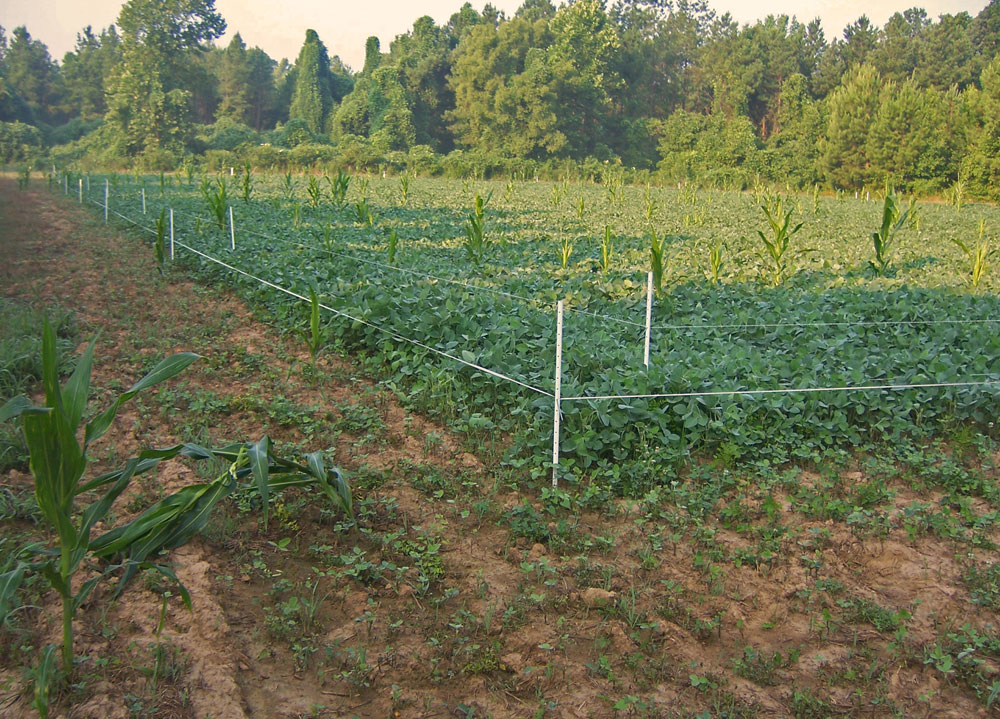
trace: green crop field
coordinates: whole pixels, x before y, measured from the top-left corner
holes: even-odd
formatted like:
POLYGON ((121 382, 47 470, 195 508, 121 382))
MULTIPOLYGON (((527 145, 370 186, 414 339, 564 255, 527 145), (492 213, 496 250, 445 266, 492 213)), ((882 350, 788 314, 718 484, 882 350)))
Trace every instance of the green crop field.
MULTIPOLYGON (((993 421, 1000 394, 1000 341, 992 259, 1000 211, 988 205, 949 205, 898 199, 877 258, 873 235, 883 227, 884 198, 782 196, 761 188, 751 193, 704 192, 695 189, 531 182, 453 181, 419 178, 261 176, 246 174, 219 178, 112 176, 108 182, 112 221, 151 228, 160 209, 173 208, 176 240, 253 277, 177 248, 177 260, 242 290, 273 309, 288 329, 305 326, 309 312, 300 300, 261 284, 262 279, 305 297, 313 287, 322 305, 345 316, 322 313, 322 339, 371 356, 406 402, 473 434, 502 429, 513 437, 510 460, 544 471, 551 445, 557 299, 566 302, 562 396, 563 425, 560 472, 571 480, 599 474, 626 495, 647 491, 673 463, 695 452, 774 462, 818 458, 859 444, 915 435, 954 420, 993 421), (649 368, 643 365, 647 274, 656 275, 649 368), (773 391, 889 385, 952 385, 942 387, 785 393, 773 391), (469 367, 478 365, 523 383, 526 388, 469 367), (229 225, 228 206, 235 217, 235 251, 229 225), (145 191, 148 215, 142 216, 140 196, 145 191)), ((103 204, 104 177, 89 178, 91 201, 103 204)))

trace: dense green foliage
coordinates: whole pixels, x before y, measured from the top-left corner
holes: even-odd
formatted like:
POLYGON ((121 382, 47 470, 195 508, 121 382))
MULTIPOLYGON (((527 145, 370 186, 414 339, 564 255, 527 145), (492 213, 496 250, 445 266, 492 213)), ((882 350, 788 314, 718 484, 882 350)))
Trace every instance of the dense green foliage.
POLYGON ((693 181, 706 186, 739 189, 766 182, 793 187, 861 190, 889 183, 903 190, 932 195, 957 188, 971 196, 998 199, 1000 90, 1000 0, 992 0, 977 14, 942 15, 935 22, 919 7, 895 14, 879 29, 863 15, 830 41, 819 24, 776 15, 742 27, 701 0, 577 0, 557 6, 548 0, 527 0, 511 18, 488 5, 481 13, 466 3, 444 25, 422 16, 384 52, 375 36, 366 42, 364 67, 355 73, 329 54, 315 30, 309 30, 295 63, 277 62, 236 35, 225 49, 210 45, 226 26, 211 0, 128 0, 115 26, 97 33, 87 26, 60 65, 23 26, 0 36, 0 122, 38 126, 40 135, 15 142, 0 136, 0 155, 8 162, 39 157, 48 144, 56 161, 172 169, 201 157, 206 166, 362 168, 458 176, 599 176, 610 167, 636 168, 665 182, 693 181), (85 124, 103 116, 103 127, 85 124))
MULTIPOLYGON (((996 281, 987 270, 974 287, 968 257, 954 240, 992 245, 1000 222, 1000 215, 990 206, 921 204, 892 229, 892 273, 872 273, 872 235, 884 225, 884 203, 844 197, 772 198, 744 194, 589 185, 408 180, 405 205, 396 179, 353 178, 345 203, 324 194, 314 207, 301 184, 289 177, 254 178, 254 200, 236 209, 236 250, 209 217, 196 183, 171 185, 151 206, 173 206, 180 241, 305 297, 316 286, 321 304, 344 315, 324 320, 330 340, 363 352, 407 402, 473 433, 500 428, 516 436, 510 459, 541 468, 551 447, 553 368, 556 299, 567 300, 563 397, 699 393, 694 396, 564 401, 563 465, 572 476, 599 475, 626 493, 650 486, 679 458, 724 447, 729 456, 781 463, 797 457, 816 460, 860 443, 917 435, 959 420, 988 425, 1000 407, 996 386, 960 386, 816 393, 756 393, 774 390, 878 385, 997 382, 1000 340, 996 330, 996 281), (662 290, 654 304, 651 366, 643 368, 643 321, 651 236, 656 236, 661 251, 662 290), (543 391, 540 395, 441 358, 436 350, 508 375, 543 391), (777 260, 762 249, 761 236, 789 247, 777 260), (393 264, 386 264, 386 245, 394 233, 393 264), (485 241, 468 249, 481 229, 485 241)), ((238 287, 293 328, 306 316, 300 302, 182 249, 178 257, 196 272, 238 287)), ((120 178, 112 206, 134 221, 143 222, 131 179, 120 178)))

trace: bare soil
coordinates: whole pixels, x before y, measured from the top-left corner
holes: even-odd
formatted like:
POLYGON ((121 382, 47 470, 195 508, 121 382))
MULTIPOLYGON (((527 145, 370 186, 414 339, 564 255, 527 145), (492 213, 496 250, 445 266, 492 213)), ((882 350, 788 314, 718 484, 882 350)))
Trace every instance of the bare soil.
MULTIPOLYGON (((267 531, 249 501, 227 504, 198 540, 171 553, 169 560, 193 598, 190 612, 176 599, 176 588, 142 576, 116 602, 100 592, 82 609, 77 625, 78 677, 57 697, 52 715, 72 719, 143 716, 239 719, 246 717, 615 717, 619 716, 780 717, 868 716, 959 717, 998 715, 984 694, 998 677, 997 648, 976 650, 977 666, 940 667, 934 647, 957 653, 968 635, 997 637, 997 610, 972 599, 967 573, 996 561, 997 529, 986 527, 977 545, 906 525, 905 510, 917 501, 939 507, 944 493, 913 478, 886 481, 885 529, 865 533, 854 524, 802 513, 787 482, 762 495, 751 476, 740 476, 729 499, 743 504, 743 524, 711 513, 695 524, 676 522, 686 509, 675 504, 614 500, 567 511, 545 501, 526 476, 499 462, 499 449, 483 447, 411 412, 349 357, 328 350, 314 366, 301 339, 270 326, 227 290, 196 284, 177 269, 158 274, 148 247, 36 182, 27 192, 0 178, 0 291, 4 297, 74 310, 85 338, 99 333, 93 410, 103 406, 167 353, 184 350, 204 355, 188 372, 125 410, 92 458, 92 473, 105 471, 143 448, 192 440, 204 444, 272 436, 286 454, 327 448, 355 486, 359 523, 353 527, 306 495, 289 493, 275 501, 267 531), (781 526, 774 554, 759 551, 763 530, 781 526)), ((26 677, 42 643, 58 641, 57 597, 39 587, 17 625, 1 632, 0 717, 35 717, 26 677)), ((136 484, 118 504, 121 521, 164 494, 201 479, 197 467, 175 463, 136 484)), ((34 536, 44 530, 19 520, 0 521, 0 536, 34 536)), ((850 487, 870 480, 863 457, 835 478, 850 487)), ((27 497, 31 477, 15 470, 0 482, 27 497)), ((824 468, 811 468, 794 478, 800 487, 830 479, 824 468)), ((996 459, 975 466, 996 481, 996 459)), ((985 515, 997 510, 978 500, 969 510, 985 515)))

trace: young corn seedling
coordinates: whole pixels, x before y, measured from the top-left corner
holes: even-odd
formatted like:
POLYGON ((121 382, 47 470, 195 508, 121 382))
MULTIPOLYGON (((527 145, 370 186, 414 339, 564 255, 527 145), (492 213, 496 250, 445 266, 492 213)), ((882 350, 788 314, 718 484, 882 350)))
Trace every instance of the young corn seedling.
POLYGON ((560 243, 559 255, 562 269, 566 269, 573 250, 573 246, 571 238, 567 235, 562 236, 560 243))
POLYGON ((203 177, 201 184, 201 192, 208 206, 212 218, 221 230, 225 230, 228 214, 228 201, 226 181, 221 177, 217 178, 214 191, 211 183, 207 177, 203 177))
POLYGON ((477 192, 475 196, 473 212, 468 217, 465 227, 466 238, 464 244, 469 259, 477 264, 481 263, 486 247, 485 221, 484 214, 485 207, 492 196, 492 192, 485 200, 477 192))
POLYGON ((283 174, 282 190, 286 200, 291 201, 294 196, 295 187, 291 171, 289 171, 283 174))
MULTIPOLYGON (((305 465, 274 457, 271 441, 265 436, 259 442, 209 449, 190 444, 143 451, 119 469, 85 480, 89 447, 107 433, 122 405, 140 393, 180 373, 199 357, 192 353, 180 353, 167 358, 88 422, 82 421, 89 393, 95 341, 90 343, 67 382, 60 387, 55 332, 45 318, 42 339, 42 372, 45 401, 40 407, 21 394, 0 407, 0 423, 18 418, 28 449, 37 505, 52 533, 54 548, 38 542, 16 549, 6 572, 0 575, 0 626, 14 610, 19 588, 29 575, 40 575, 62 599, 62 670, 67 677, 73 676, 73 619, 101 579, 119 572, 115 595, 119 594, 140 569, 152 569, 177 582, 172 570, 153 561, 162 552, 185 544, 203 528, 214 505, 242 486, 250 485, 260 494, 266 528, 269 493, 293 486, 318 486, 336 507, 353 519, 353 502, 349 486, 337 469, 327 472, 320 452, 307 455, 305 465), (152 505, 132 521, 91 539, 92 528, 110 517, 115 502, 135 477, 153 469, 161 462, 180 456, 198 460, 215 458, 227 461, 229 468, 211 482, 188 486, 152 505), (83 582, 73 582, 77 570, 85 563, 100 563, 104 570, 83 582), (100 496, 79 512, 78 501, 96 494, 100 496)), ((57 648, 49 645, 43 652, 36 676, 36 705, 45 717, 57 648)), ((188 592, 180 586, 181 596, 190 607, 188 592)))
POLYGON ((882 222, 880 229, 871 235, 873 242, 875 254, 875 260, 868 263, 876 277, 885 277, 889 273, 891 264, 891 252, 896 233, 901 229, 907 220, 909 210, 901 213, 899 204, 894 193, 889 192, 884 199, 882 222))
POLYGON ((953 185, 951 191, 952 204, 955 206, 956 210, 960 212, 966 195, 966 183, 960 174, 958 178, 953 185))
POLYGON ((818 183, 814 185, 812 197, 813 201, 813 215, 819 214, 819 187, 818 183))
POLYGON ((18 174, 18 178, 17 182, 19 190, 25 190, 28 188, 30 181, 30 166, 24 165, 18 174))
POLYGON ((138 460, 131 460, 125 469, 87 482, 83 481, 89 446, 107 432, 121 405, 140 392, 177 374, 199 357, 189 353, 175 355, 165 360, 97 416, 85 424, 82 419, 88 398, 94 343, 90 343, 65 386, 59 387, 58 364, 55 334, 46 317, 43 328, 42 362, 45 405, 36 408, 25 396, 14 397, 0 409, 0 423, 19 416, 30 457, 30 466, 35 485, 35 496, 40 511, 57 536, 58 551, 50 553, 46 548, 34 546, 21 549, 17 558, 38 553, 34 565, 19 560, 15 568, 0 576, 0 624, 5 619, 14 599, 14 592, 29 570, 42 574, 62 600, 63 637, 62 652, 63 671, 70 676, 73 668, 73 620, 77 610, 94 588, 97 579, 88 580, 74 589, 71 579, 89 553, 91 528, 108 515, 112 504, 136 473, 148 469, 138 460), (105 495, 79 514, 75 511, 75 499, 84 493, 109 486, 105 495), (83 428, 83 445, 78 441, 83 428))
POLYGON ((709 247, 709 278, 713 284, 717 284, 720 280, 722 267, 724 263, 724 252, 726 245, 724 241, 718 239, 709 247))
POLYGON ((321 190, 318 181, 314 176, 310 176, 307 187, 307 193, 310 206, 314 209, 318 208, 321 201, 321 190))
POLYGON ((404 207, 407 205, 410 180, 408 173, 404 173, 400 179, 400 205, 404 207))
POLYGON ((577 212, 578 218, 581 222, 584 218, 585 212, 585 198, 581 195, 578 201, 577 208, 577 212))
POLYGON ((388 239, 388 261, 390 264, 394 263, 398 246, 398 237, 396 229, 392 229, 389 234, 388 239))
POLYGON ((330 192, 332 201, 338 208, 342 208, 345 204, 350 182, 350 176, 345 172, 340 170, 334 178, 325 177, 330 186, 330 192))
POLYGON ((367 199, 363 198, 354 204, 357 224, 371 228, 374 224, 374 217, 368 204, 367 199))
POLYGON ((657 295, 661 294, 664 269, 664 252, 665 248, 663 239, 659 238, 655 230, 651 228, 651 242, 650 247, 651 269, 653 276, 653 282, 657 295))
POLYGON ((604 235, 601 244, 601 262, 600 264, 602 275, 606 277, 609 271, 613 254, 613 239, 610 226, 606 225, 604 229, 604 235))
POLYGON ((766 263, 770 264, 770 282, 772 286, 779 286, 788 273, 789 253, 789 240, 804 226, 801 222, 789 230, 793 210, 783 213, 782 198, 778 197, 773 200, 760 206, 765 215, 773 236, 769 237, 762 231, 756 231, 764 246, 762 254, 766 263))
POLYGON ((957 238, 951 238, 954 243, 965 253, 969 260, 971 273, 969 282, 973 288, 977 289, 988 267, 988 262, 994 253, 994 249, 990 245, 989 239, 986 235, 985 221, 981 219, 979 223, 979 234, 977 243, 973 246, 963 242, 957 238))
POLYGON ((241 196, 244 203, 249 205, 254 191, 253 182, 251 171, 251 166, 248 161, 244 166, 244 171, 241 177, 241 196))
POLYGON ((317 293, 314 286, 310 286, 309 290, 310 306, 310 317, 308 331, 302 330, 298 331, 306 343, 310 353, 312 363, 315 367, 316 360, 323 346, 323 335, 320 323, 320 306, 317 293))

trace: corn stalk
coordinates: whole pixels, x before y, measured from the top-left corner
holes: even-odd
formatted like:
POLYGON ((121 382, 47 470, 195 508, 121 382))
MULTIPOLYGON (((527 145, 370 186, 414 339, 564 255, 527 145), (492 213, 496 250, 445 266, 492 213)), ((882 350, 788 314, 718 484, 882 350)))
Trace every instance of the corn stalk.
POLYGON ((602 275, 607 276, 609 271, 613 253, 613 240, 610 226, 606 225, 604 229, 604 235, 601 244, 601 267, 602 275))
POLYGON ((970 283, 973 288, 977 289, 988 267, 988 262, 994 253, 994 249, 990 245, 989 239, 985 234, 985 221, 980 219, 978 241, 974 246, 967 244, 956 238, 950 238, 966 255, 970 263, 970 283))
POLYGON ((764 246, 762 253, 765 262, 770 264, 770 283, 774 286, 780 285, 788 272, 788 254, 790 238, 796 234, 803 226, 801 222, 789 230, 793 210, 783 213, 783 200, 779 197, 770 202, 759 205, 764 213, 771 232, 770 237, 762 231, 756 231, 764 246))
POLYGON ((203 177, 201 184, 201 192, 208 206, 211 216, 221 230, 225 230, 228 213, 228 205, 227 186, 225 180, 221 177, 217 178, 214 191, 211 181, 207 177, 203 177))
MULTIPOLYGON (((42 543, 27 545, 14 552, 9 570, 0 575, 0 626, 14 610, 18 589, 28 575, 40 575, 59 595, 62 602, 62 668, 67 677, 73 674, 73 619, 100 580, 117 573, 116 595, 140 569, 152 569, 175 581, 173 571, 154 562, 159 553, 185 544, 202 529, 213 507, 243 484, 251 482, 262 498, 266 525, 268 493, 289 486, 317 485, 337 507, 353 518, 351 491, 337 469, 327 473, 320 453, 308 454, 304 465, 277 458, 267 437, 251 444, 237 444, 214 450, 188 444, 143 451, 119 469, 85 481, 89 447, 108 431, 122 405, 141 392, 180 373, 199 357, 186 352, 168 357, 88 422, 82 421, 89 393, 95 341, 91 341, 66 384, 60 387, 55 333, 46 317, 43 327, 42 358, 45 404, 37 406, 21 394, 0 407, 0 423, 18 418, 28 447, 37 505, 53 535, 54 548, 42 543), (199 459, 219 458, 230 462, 229 469, 212 482, 189 486, 159 501, 130 522, 92 539, 92 529, 111 515, 114 503, 134 478, 179 455, 199 459), (102 573, 74 586, 73 577, 85 561, 103 563, 102 573), (92 493, 104 494, 78 512, 77 501, 92 493)), ((45 686, 36 686, 36 704, 47 705, 48 682, 53 675, 54 648, 48 647, 36 675, 45 686)), ((186 590, 180 586, 181 597, 190 605, 186 590)))
POLYGON ((325 178, 330 186, 330 192, 332 201, 338 208, 342 208, 345 204, 350 182, 350 176, 342 170, 332 179, 328 176, 325 178))
POLYGON ((475 196, 473 212, 469 215, 464 228, 466 236, 464 244, 469 259, 478 264, 482 261, 486 246, 485 221, 484 213, 485 207, 493 193, 484 200, 477 192, 475 196))
POLYGON ((650 246, 651 268, 653 275, 653 282, 657 295, 661 293, 664 268, 664 252, 665 248, 663 239, 659 238, 655 230, 651 228, 651 242, 650 246))
POLYGON ((899 204, 894 194, 890 192, 886 196, 884 201, 882 221, 880 229, 871 235, 875 252, 875 260, 868 263, 876 277, 883 277, 888 274, 891 264, 891 252, 896 233, 901 229, 907 220, 910 210, 901 213, 899 204))

